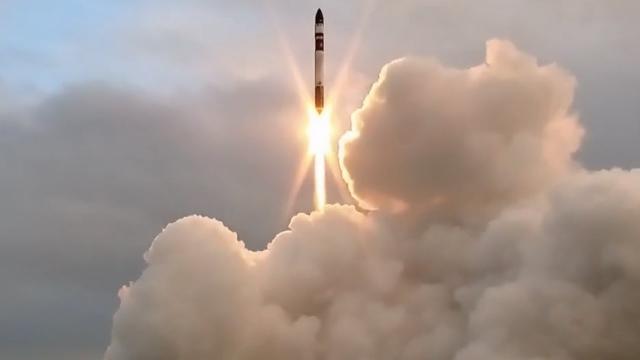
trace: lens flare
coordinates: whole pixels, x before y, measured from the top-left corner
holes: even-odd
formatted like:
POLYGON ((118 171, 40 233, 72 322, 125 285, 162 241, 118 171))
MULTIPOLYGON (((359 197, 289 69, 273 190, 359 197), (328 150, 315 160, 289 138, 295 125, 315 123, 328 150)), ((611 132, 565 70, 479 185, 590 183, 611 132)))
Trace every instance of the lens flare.
POLYGON ((314 158, 314 194, 315 206, 317 210, 321 210, 326 205, 326 157, 330 152, 331 144, 330 109, 325 109, 322 113, 318 114, 312 107, 308 111, 309 121, 308 132, 309 148, 309 152, 314 158))

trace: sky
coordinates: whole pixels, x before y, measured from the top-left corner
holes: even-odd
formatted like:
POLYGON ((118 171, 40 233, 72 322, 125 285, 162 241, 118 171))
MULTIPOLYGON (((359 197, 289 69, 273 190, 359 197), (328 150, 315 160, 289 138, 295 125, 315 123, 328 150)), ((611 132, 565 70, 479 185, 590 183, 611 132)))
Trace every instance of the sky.
MULTIPOLYGON (((117 289, 138 277, 144 265, 142 255, 166 224, 191 213, 212 216, 232 227, 251 249, 262 249, 273 236, 286 228, 292 214, 312 210, 310 178, 306 179, 299 194, 292 198, 291 189, 305 151, 303 91, 311 93, 313 70, 313 15, 319 6, 325 12, 327 89, 341 81, 340 94, 335 100, 335 137, 349 127, 349 116, 361 104, 383 65, 394 59, 410 56, 435 58, 452 66, 465 67, 484 62, 485 42, 492 38, 507 39, 543 63, 558 63, 576 78, 574 108, 587 132, 576 158, 588 169, 640 167, 640 104, 638 100, 640 49, 636 46, 640 31, 636 18, 640 5, 635 0, 452 1, 436 0, 364 1, 272 1, 69 0, 5 0, 0 3, 0 283, 0 359, 100 359, 109 343, 112 317, 118 305, 117 289)), ((329 187, 329 202, 353 202, 339 195, 344 183, 329 187)))

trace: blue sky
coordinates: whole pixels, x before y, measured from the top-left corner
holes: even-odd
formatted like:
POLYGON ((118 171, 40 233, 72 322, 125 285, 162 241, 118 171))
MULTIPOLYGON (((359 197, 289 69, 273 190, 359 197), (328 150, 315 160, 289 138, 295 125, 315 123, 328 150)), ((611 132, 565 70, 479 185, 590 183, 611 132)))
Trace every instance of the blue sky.
POLYGON ((127 1, 116 0, 110 1, 69 0, 52 2, 43 0, 26 0, 24 1, 10 1, 2 6, 0 13, 0 75, 3 81, 13 87, 47 92, 58 89, 67 82, 77 80, 84 76, 88 70, 84 65, 87 58, 91 59, 102 51, 104 46, 111 46, 112 39, 108 33, 118 26, 121 18, 118 14, 124 10, 127 1), (89 49, 98 53, 85 55, 79 51, 83 48, 89 49))

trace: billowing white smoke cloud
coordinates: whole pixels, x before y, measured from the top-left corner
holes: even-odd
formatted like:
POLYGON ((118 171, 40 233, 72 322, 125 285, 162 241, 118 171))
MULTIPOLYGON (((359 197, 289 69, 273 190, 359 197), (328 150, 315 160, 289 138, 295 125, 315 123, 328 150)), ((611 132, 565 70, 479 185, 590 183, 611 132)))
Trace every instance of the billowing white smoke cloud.
POLYGON ((571 155, 578 147, 582 132, 570 110, 573 97, 574 79, 556 65, 539 66, 535 59, 519 51, 510 43, 493 39, 487 43, 486 63, 464 70, 446 67, 431 59, 401 59, 386 65, 361 108, 353 114, 352 129, 341 141, 341 157, 344 173, 353 194, 366 207, 383 208, 411 213, 415 216, 434 218, 443 216, 452 220, 469 222, 479 216, 490 216, 504 207, 545 188, 572 168, 571 155))
POLYGON ((587 172, 571 162, 583 131, 570 113, 573 79, 556 66, 541 66, 508 43, 492 41, 488 48, 487 64, 467 70, 450 69, 427 60, 401 60, 388 65, 362 107, 354 116, 354 131, 342 144, 343 166, 350 176, 350 185, 358 199, 385 210, 402 210, 388 218, 383 211, 364 214, 349 206, 329 206, 321 213, 295 215, 288 231, 278 234, 265 251, 248 251, 232 232, 216 220, 193 216, 169 225, 155 240, 145 257, 149 265, 138 280, 120 291, 121 305, 114 317, 112 341, 105 356, 106 360, 221 359, 326 359, 561 360, 638 359, 640 345, 640 170, 587 172), (420 220, 422 232, 405 231, 403 217, 420 220))

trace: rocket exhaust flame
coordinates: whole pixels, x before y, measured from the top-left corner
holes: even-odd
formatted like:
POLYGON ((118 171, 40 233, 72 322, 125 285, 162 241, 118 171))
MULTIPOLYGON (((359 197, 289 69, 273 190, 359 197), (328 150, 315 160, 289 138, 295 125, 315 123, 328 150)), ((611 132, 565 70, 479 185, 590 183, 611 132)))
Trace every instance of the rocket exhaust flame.
POLYGON ((330 122, 330 111, 325 110, 322 114, 317 114, 312 110, 308 111, 309 121, 308 133, 309 147, 309 152, 313 155, 321 155, 324 157, 330 153, 330 139, 331 135, 330 122))
POLYGON ((314 158, 314 202, 317 210, 321 210, 326 205, 326 157, 330 152, 331 133, 330 124, 330 112, 328 108, 321 114, 316 113, 314 109, 309 109, 308 113, 309 119, 308 135, 309 147, 309 152, 314 158))

